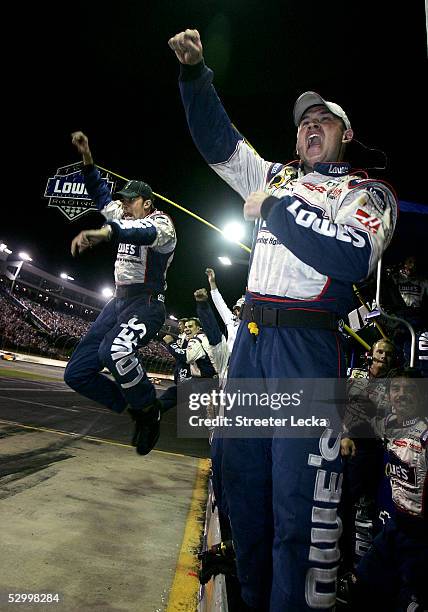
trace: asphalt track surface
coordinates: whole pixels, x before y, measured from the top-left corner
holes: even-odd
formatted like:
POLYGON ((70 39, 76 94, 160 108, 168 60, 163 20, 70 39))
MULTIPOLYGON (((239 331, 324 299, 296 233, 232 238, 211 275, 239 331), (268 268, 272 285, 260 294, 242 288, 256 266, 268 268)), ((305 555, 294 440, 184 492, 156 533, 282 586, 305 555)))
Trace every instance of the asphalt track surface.
MULTIPOLYGON (((79 436, 87 436, 101 440, 125 444, 129 444, 132 436, 133 424, 127 415, 116 415, 106 408, 79 395, 67 387, 62 380, 63 369, 57 367, 19 362, 10 362, 0 361, 0 421, 18 428, 22 426, 47 429, 79 436)), ((163 415, 161 426, 161 436, 155 449, 173 453, 204 458, 209 456, 209 447, 207 439, 177 438, 177 414, 175 408, 163 415)), ((157 391, 162 392, 166 387, 157 386, 157 391)))

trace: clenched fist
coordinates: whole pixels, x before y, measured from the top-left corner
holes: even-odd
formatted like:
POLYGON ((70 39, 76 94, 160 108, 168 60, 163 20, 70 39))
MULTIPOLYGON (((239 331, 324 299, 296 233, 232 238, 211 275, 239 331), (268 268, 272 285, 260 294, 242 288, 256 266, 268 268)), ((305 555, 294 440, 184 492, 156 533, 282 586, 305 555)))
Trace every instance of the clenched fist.
POLYGON ((261 217, 261 209, 263 202, 270 196, 265 192, 261 191, 257 191, 251 193, 247 198, 244 204, 243 212, 245 220, 253 220, 261 217))
POLYGON ((203 49, 199 33, 197 30, 187 29, 186 30, 177 34, 168 41, 168 45, 175 53, 178 59, 182 64, 195 65, 201 61, 203 57, 203 49))
POLYGON ((112 230, 110 226, 106 225, 100 229, 94 230, 84 230, 79 233, 73 240, 71 244, 71 252, 74 257, 79 254, 88 248, 95 246, 101 242, 110 240, 112 230))
POLYGON ((208 294, 206 289, 204 288, 200 288, 202 289, 197 289, 194 293, 195 300, 199 302, 208 300, 208 294))
POLYGON ((76 146, 77 150, 83 155, 83 154, 88 152, 89 150, 89 144, 87 136, 82 132, 80 131, 76 131, 71 134, 72 140, 72 144, 76 146))
POLYGON ((72 140, 72 144, 76 147, 78 151, 82 156, 83 161, 85 165, 89 165, 93 164, 93 159, 92 154, 89 147, 89 142, 87 137, 84 133, 80 131, 76 131, 71 134, 72 140))
POLYGON ((216 283, 216 279, 214 270, 211 268, 206 268, 205 272, 207 276, 210 286, 211 290, 213 290, 217 288, 216 283))
POLYGON ((341 455, 344 456, 350 456, 354 457, 356 453, 356 446, 353 440, 347 437, 346 437, 341 440, 341 455))

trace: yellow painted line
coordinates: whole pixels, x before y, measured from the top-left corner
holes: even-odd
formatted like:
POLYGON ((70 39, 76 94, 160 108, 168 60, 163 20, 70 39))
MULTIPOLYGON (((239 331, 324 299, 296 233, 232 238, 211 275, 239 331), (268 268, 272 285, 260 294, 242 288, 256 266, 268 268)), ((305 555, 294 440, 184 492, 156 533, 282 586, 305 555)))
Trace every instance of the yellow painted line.
POLYGON ((197 552, 200 548, 204 524, 207 495, 207 484, 210 462, 207 458, 198 461, 198 469, 184 532, 183 539, 177 563, 175 575, 170 593, 166 612, 196 612, 198 604, 198 598, 199 582, 198 578, 199 562, 197 558, 197 552))
MULTIPOLYGON (((78 438, 82 440, 89 440, 111 445, 129 448, 133 448, 132 445, 99 438, 97 437, 79 434, 71 432, 66 432, 49 428, 24 425, 20 423, 7 420, 0 419, 0 423, 17 426, 26 429, 43 432, 52 433, 59 435, 78 438)), ((174 453, 172 452, 154 449, 152 452, 181 457, 189 457, 181 453, 174 453)), ((209 460, 200 460, 204 462, 209 460)))

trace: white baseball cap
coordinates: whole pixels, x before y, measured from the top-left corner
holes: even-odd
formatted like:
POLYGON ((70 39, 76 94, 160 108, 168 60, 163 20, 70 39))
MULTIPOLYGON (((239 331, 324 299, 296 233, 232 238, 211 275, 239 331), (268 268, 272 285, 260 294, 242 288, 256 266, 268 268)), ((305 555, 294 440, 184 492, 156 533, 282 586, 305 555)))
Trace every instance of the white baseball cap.
POLYGON ((337 104, 333 102, 324 100, 320 95, 312 91, 308 91, 299 96, 299 97, 296 101, 293 114, 296 127, 298 127, 301 121, 303 114, 311 107, 317 105, 323 105, 333 114, 338 117, 344 122, 346 129, 351 129, 351 124, 344 110, 337 104))

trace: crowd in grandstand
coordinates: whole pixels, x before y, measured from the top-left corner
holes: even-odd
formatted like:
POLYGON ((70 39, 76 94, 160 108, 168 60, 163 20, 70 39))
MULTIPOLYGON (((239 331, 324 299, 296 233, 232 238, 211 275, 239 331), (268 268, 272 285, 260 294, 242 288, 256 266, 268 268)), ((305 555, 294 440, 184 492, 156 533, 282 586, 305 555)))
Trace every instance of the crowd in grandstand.
MULTIPOLYGON (((86 332, 91 324, 89 320, 48 307, 21 295, 12 300, 8 294, 0 295, 0 348, 10 348, 63 360, 65 356, 64 349, 71 350, 86 332), (46 326, 46 333, 34 324, 34 320, 33 315, 46 326)), ((173 365, 173 360, 164 345, 158 341, 154 340, 140 350, 141 354, 148 367, 161 372, 169 372, 173 365)))
POLYGON ((79 338, 86 332, 91 323, 77 316, 53 310, 32 300, 23 297, 19 297, 19 301, 39 318, 48 328, 51 334, 57 336, 65 334, 70 337, 79 338))
POLYGON ((60 357, 58 350, 48 340, 46 336, 25 319, 25 314, 23 310, 9 301, 5 296, 0 295, 0 344, 2 348, 12 348, 27 352, 33 352, 51 357, 60 357))

